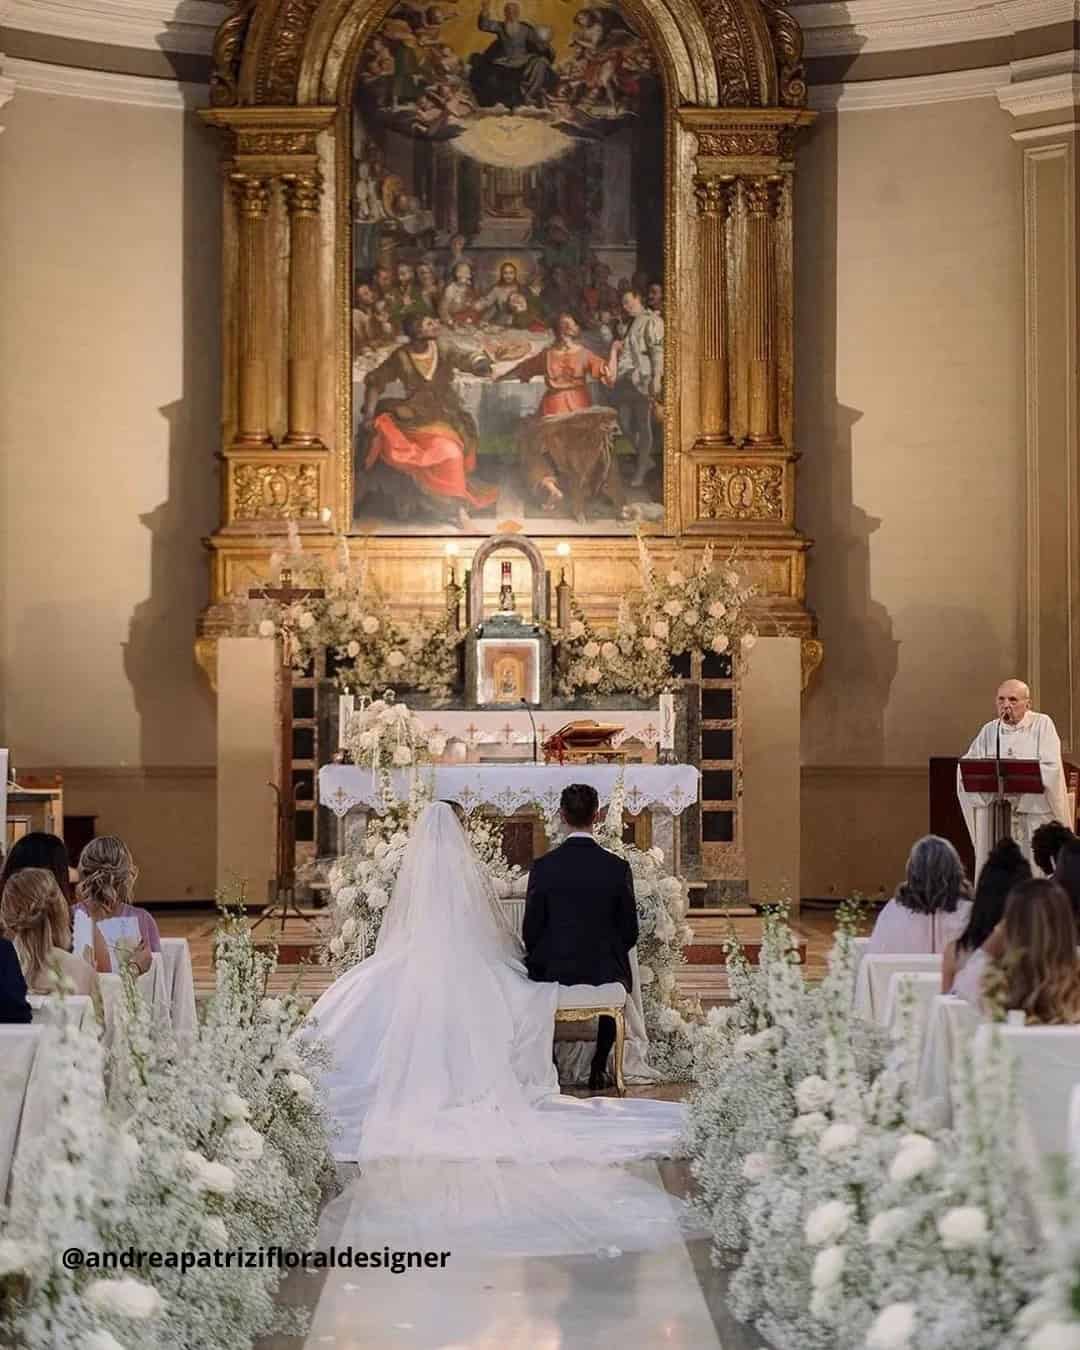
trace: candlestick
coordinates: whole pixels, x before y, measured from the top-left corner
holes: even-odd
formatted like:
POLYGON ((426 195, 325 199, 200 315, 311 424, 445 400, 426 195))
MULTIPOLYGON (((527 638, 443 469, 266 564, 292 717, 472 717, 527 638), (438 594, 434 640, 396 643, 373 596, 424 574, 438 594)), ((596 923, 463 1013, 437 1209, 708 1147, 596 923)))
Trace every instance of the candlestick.
POLYGON ((339 698, 339 713, 338 748, 342 750, 347 749, 347 734, 349 722, 355 708, 355 697, 350 694, 341 694, 339 698))
POLYGON ((561 570, 561 576, 556 591, 556 622, 559 629, 565 631, 569 626, 571 619, 570 597, 571 593, 566 577, 566 570, 564 566, 561 570))
POLYGON ((471 629, 474 621, 474 617, 472 613, 471 592, 471 586, 470 581, 471 575, 471 571, 467 569, 464 576, 465 608, 465 624, 467 630, 471 629))
POLYGON ((675 740, 675 702, 674 695, 669 692, 662 692, 659 697, 660 723, 660 752, 669 752, 674 750, 675 740))

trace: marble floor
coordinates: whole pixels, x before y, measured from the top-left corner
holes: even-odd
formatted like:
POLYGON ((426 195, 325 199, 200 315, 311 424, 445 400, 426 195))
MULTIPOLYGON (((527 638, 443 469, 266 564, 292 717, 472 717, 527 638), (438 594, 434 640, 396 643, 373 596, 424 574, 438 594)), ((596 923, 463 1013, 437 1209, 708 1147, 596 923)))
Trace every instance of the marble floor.
MULTIPOLYGON (((445 1269, 408 1271, 397 1276, 383 1271, 340 1271, 291 1275, 280 1292, 283 1302, 312 1312, 306 1337, 267 1336, 258 1350, 510 1350, 590 1350, 594 1347, 618 1346, 620 1350, 715 1350, 751 1350, 761 1339, 732 1319, 725 1302, 728 1273, 712 1266, 706 1239, 680 1237, 673 1225, 670 1242, 653 1250, 608 1256, 498 1257, 466 1253, 450 1256, 445 1269)), ((689 1180, 686 1165, 680 1163, 639 1164, 630 1170, 676 1197, 685 1196, 689 1180)), ((331 1205, 319 1235, 321 1248, 341 1238, 344 1216, 340 1205, 331 1205)))

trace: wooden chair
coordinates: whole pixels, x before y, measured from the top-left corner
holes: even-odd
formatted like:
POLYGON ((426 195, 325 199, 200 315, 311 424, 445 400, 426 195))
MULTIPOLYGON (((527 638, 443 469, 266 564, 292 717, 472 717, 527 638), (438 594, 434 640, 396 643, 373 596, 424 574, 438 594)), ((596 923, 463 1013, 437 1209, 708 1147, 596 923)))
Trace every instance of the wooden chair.
POLYGON ((557 1039, 582 1040, 594 1040, 596 1033, 592 1025, 600 1015, 609 1016, 614 1020, 616 1031, 614 1046, 612 1051, 615 1087, 618 1096, 624 1096, 623 1059, 625 1039, 625 1009, 627 991, 621 983, 613 982, 597 986, 587 985, 559 986, 555 1018, 557 1039), (560 1027, 566 1028, 560 1037, 560 1027))

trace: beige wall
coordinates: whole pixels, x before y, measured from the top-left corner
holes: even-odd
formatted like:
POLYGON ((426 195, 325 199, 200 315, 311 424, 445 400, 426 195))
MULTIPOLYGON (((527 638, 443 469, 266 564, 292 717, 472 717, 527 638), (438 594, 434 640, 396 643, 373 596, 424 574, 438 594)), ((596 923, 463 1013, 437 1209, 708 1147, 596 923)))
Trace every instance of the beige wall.
POLYGON ((99 814, 99 827, 125 834, 139 859, 145 898, 182 898, 213 893, 215 709, 191 654, 195 619, 206 598, 206 565, 199 542, 216 520, 219 225, 216 145, 189 113, 22 92, 4 109, 0 153, 0 272, 4 282, 0 312, 0 551, 0 743, 11 743, 15 765, 73 769, 68 809, 99 814))
POLYGON ((816 540, 809 569, 809 600, 819 619, 826 658, 805 701, 803 733, 803 895, 890 888, 900 876, 910 839, 927 826, 925 765, 930 755, 959 753, 992 710, 992 691, 1001 677, 1022 672, 1024 559, 1024 322, 1022 193, 1010 119, 989 99, 897 109, 823 114, 799 158, 797 213, 797 394, 800 526, 816 540))

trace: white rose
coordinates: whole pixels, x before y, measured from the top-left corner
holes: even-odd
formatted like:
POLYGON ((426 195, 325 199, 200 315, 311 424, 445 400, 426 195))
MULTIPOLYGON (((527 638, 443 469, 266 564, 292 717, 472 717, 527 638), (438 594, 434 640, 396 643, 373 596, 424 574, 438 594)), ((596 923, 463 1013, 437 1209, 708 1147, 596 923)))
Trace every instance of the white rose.
POLYGON ((674 589, 679 587, 685 584, 685 577, 677 568, 673 568, 667 575, 667 584, 674 589))
POLYGON ((639 966, 639 976, 641 987, 647 987, 652 985, 655 979, 655 973, 650 966, 643 964, 639 966))
POLYGON ((677 599, 673 599, 666 602, 663 607, 664 612, 673 618, 678 617, 683 611, 685 607, 683 601, 677 599))
POLYGON ((673 993, 676 987, 677 983, 674 972, 669 969, 666 969, 661 971, 658 977, 659 988, 664 995, 669 995, 673 993))
POLYGON ((987 1215, 980 1206, 959 1206, 948 1209, 938 1221, 937 1227, 944 1247, 949 1250, 957 1250, 980 1245, 986 1242, 990 1236, 987 1215))
POLYGON ((127 1277, 116 1279, 96 1279, 84 1291, 83 1298, 89 1306, 99 1313, 117 1315, 133 1320, 145 1320, 155 1316, 161 1311, 162 1301, 156 1289, 142 1281, 127 1277))
POLYGON ((677 934, 677 929, 674 921, 666 910, 661 910, 657 915, 654 927, 654 933, 658 940, 665 943, 673 942, 677 934))
POLYGON ((816 1247, 821 1247, 831 1244, 844 1235, 849 1227, 851 1212, 850 1205, 838 1200, 833 1200, 818 1205, 807 1215, 804 1225, 804 1234, 809 1245, 816 1247))
POLYGON ((314 627, 316 623, 316 618, 311 612, 305 611, 300 616, 298 625, 301 631, 308 631, 314 627))
POLYGON ((846 1249, 840 1245, 831 1245, 820 1250, 815 1259, 811 1275, 811 1281, 814 1289, 829 1289, 839 1281, 843 1271, 846 1249))
POLYGON ((246 1123, 235 1123, 224 1134, 224 1144, 231 1155, 240 1161, 257 1161, 262 1157, 264 1149, 263 1135, 246 1123))
POLYGON ((653 846, 648 850, 647 855, 652 861, 659 865, 663 863, 665 858, 664 850, 657 846, 653 846))
POLYGON ((339 907, 348 907, 356 903, 359 893, 357 886, 353 885, 347 885, 340 888, 337 893, 336 899, 339 907))
POLYGON ((753 1152, 746 1155, 743 1161, 741 1172, 744 1179, 753 1182, 761 1180, 768 1175, 771 1170, 771 1160, 768 1154, 764 1152, 753 1152))
POLYGON ((871 1245, 880 1246, 888 1246, 897 1240, 907 1228, 911 1220, 911 1212, 906 1208, 899 1205, 883 1210, 872 1218, 868 1230, 868 1240, 871 1245))
POLYGON ((399 745, 394 748, 392 755, 392 761, 395 766, 402 767, 409 765, 413 762, 413 754, 411 749, 406 745, 399 745))
POLYGON ((711 648, 716 654, 723 654, 728 648, 730 644, 729 639, 726 635, 721 634, 712 641, 711 648))
POLYGON ((905 1350, 910 1343, 915 1327, 915 1303, 903 1302, 889 1305, 881 1311, 870 1328, 866 1340, 867 1350, 905 1350))
POLYGON ((643 638, 642 643, 643 648, 648 652, 655 652, 658 648, 658 643, 656 638, 651 636, 647 636, 643 638))
POLYGON ((1080 1322, 1066 1323, 1059 1321, 1053 1321, 1047 1323, 1028 1337, 1025 1343, 1026 1350, 1080 1350, 1080 1322))
POLYGON ((341 936, 345 941, 350 942, 355 938, 357 929, 356 920, 349 916, 342 925, 341 932, 341 936))
POLYGON ((586 626, 584 622, 578 619, 573 619, 570 624, 568 631, 571 639, 579 639, 584 636, 586 630, 586 626))
POLYGON ((81 1343, 83 1350, 124 1350, 123 1346, 106 1330, 98 1330, 91 1333, 81 1343))
POLYGON ((340 936, 336 936, 330 939, 329 947, 331 954, 336 957, 340 957, 344 950, 344 945, 340 936))
POLYGON ((396 649, 389 652, 386 658, 387 665, 394 669, 399 669, 405 665, 407 659, 404 653, 396 649))
MULTIPOLYGON (((682 1015, 674 1008, 666 1007, 659 1013, 658 1024, 662 1033, 669 1035, 675 1034, 683 1025, 682 1015)), ((662 988, 663 974, 660 978, 662 988)))
POLYGON ((811 1137, 818 1135, 825 1129, 828 1123, 827 1117, 819 1110, 798 1115, 789 1128, 789 1135, 794 1138, 811 1137))
POLYGON ((689 627, 694 627, 700 622, 700 614, 698 610, 693 608, 689 608, 684 612, 682 616, 684 624, 689 627))
POLYGON ((823 1156, 828 1156, 843 1152, 853 1147, 858 1137, 857 1127, 852 1124, 844 1122, 838 1122, 828 1126, 819 1140, 818 1151, 823 1156))
POLYGON ((264 619, 259 623, 258 628, 259 637, 268 638, 274 637, 276 633, 276 627, 272 619, 264 619))
POLYGON ((937 1148, 933 1141, 927 1137, 919 1134, 908 1134, 901 1138, 899 1150, 892 1162, 889 1172, 890 1179, 901 1184, 910 1180, 933 1167, 937 1160, 937 1148))
POLYGON ((587 684, 594 685, 599 683, 602 677, 602 671, 597 667, 593 666, 586 669, 584 673, 584 679, 587 684))
POLYGON ((741 578, 739 573, 733 569, 725 571, 724 578, 725 582, 729 587, 734 588, 738 586, 741 578))
POLYGON ((678 878, 670 876, 661 879, 658 886, 659 893, 674 915, 681 917, 686 911, 686 895, 682 881, 678 878))
POLYGON ((380 629, 380 621, 375 615, 365 615, 361 620, 360 626, 363 632, 368 635, 373 635, 380 629))
POLYGON ((800 1081, 795 1090, 795 1098, 800 1112, 812 1112, 819 1111, 831 1101, 833 1096, 833 1087, 823 1078, 817 1074, 808 1076, 800 1081))
POLYGON ((712 618, 718 620, 723 618, 727 612, 727 605, 721 601, 715 601, 709 605, 707 613, 712 618))
POLYGON ((658 620, 652 626, 652 632, 653 636, 659 639, 667 639, 670 632, 670 628, 669 623, 665 620, 658 620))
POLYGON ((614 642, 606 641, 600 646, 600 651, 605 660, 610 661, 614 659, 618 654, 618 647, 614 642))
POLYGON ((314 1088, 310 1080, 302 1074, 291 1072, 286 1075, 286 1083, 302 1101, 311 1102, 314 1097, 314 1088))
POLYGON ((275 1057, 275 1066, 279 1071, 290 1072, 301 1072, 303 1065, 301 1059, 290 1046, 284 1046, 275 1057))
POLYGON ((384 888, 375 886, 370 889, 367 896, 367 902, 370 909, 377 910, 382 910, 388 905, 390 897, 388 893, 384 888))
POLYGON ((354 639, 349 641, 346 650, 347 654, 350 658, 354 658, 358 656, 360 651, 360 645, 358 641, 354 639))
POLYGON ((247 1120, 250 1116, 250 1107, 246 1100, 234 1091, 228 1090, 222 1096, 220 1102, 220 1112, 228 1120, 247 1120))
POLYGON ((374 731, 370 730, 363 733, 359 736, 359 747, 363 750, 372 750, 378 745, 378 733, 374 731))
POLYGON ((601 649, 599 644, 595 640, 591 640, 583 647, 583 655, 590 660, 595 658, 599 654, 601 649))
POLYGON ((741 637, 741 646, 744 651, 749 651, 753 649, 756 644, 757 638, 755 634, 748 632, 741 637))

